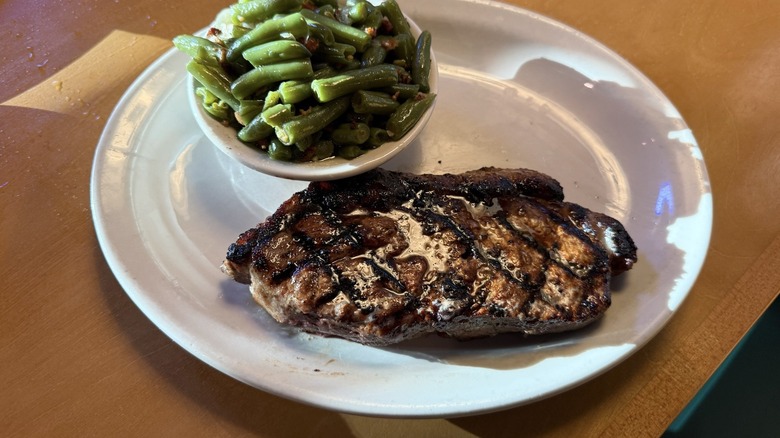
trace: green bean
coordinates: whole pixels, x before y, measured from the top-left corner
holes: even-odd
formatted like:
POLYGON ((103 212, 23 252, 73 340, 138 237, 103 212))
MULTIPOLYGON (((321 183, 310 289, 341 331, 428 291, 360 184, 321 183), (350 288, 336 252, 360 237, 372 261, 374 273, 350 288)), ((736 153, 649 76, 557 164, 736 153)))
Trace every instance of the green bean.
POLYGON ((204 110, 212 116, 220 120, 229 120, 232 110, 228 104, 218 98, 204 87, 198 87, 195 92, 196 95, 201 98, 202 106, 204 110))
POLYGON ((321 140, 314 144, 314 157, 318 160, 323 160, 329 158, 333 156, 333 151, 335 150, 335 146, 333 146, 333 142, 329 140, 321 140))
MULTIPOLYGON (((298 103, 312 96, 313 92, 311 88, 311 80, 291 80, 283 82, 279 85, 278 92, 280 94, 282 102, 292 104, 298 103)), ((313 78, 315 79, 328 77, 333 75, 337 72, 328 66, 314 71, 313 78)))
POLYGON ((365 152, 360 146, 353 144, 343 145, 343 146, 339 147, 337 153, 339 157, 351 160, 352 159, 356 158, 361 155, 365 152))
POLYGON ((265 43, 249 48, 242 53, 242 56, 255 67, 262 65, 271 64, 295 59, 312 57, 310 51, 302 44, 296 41, 284 40, 277 40, 265 43))
POLYGON ((335 19, 336 19, 336 15, 337 7, 332 6, 328 4, 327 4, 317 8, 315 12, 319 15, 330 18, 335 19))
POLYGON ((351 26, 357 23, 361 23, 366 17, 368 14, 367 2, 363 1, 359 1, 355 2, 347 2, 344 6, 339 9, 338 21, 351 26))
POLYGON ((356 53, 356 49, 354 45, 344 43, 334 42, 335 43, 331 46, 340 52, 343 53, 344 57, 349 59, 353 57, 356 53))
MULTIPOLYGON (((374 115, 369 113, 361 114, 353 112, 346 115, 346 119, 351 123, 365 123, 371 125, 374 120, 374 115)), ((382 122, 383 124, 386 120, 382 122)))
POLYGON ((241 125, 246 125, 256 116, 262 112, 264 102, 260 100, 239 100, 239 109, 235 113, 235 117, 241 125))
POLYGON ((377 114, 384 115, 393 113, 400 104, 386 93, 373 91, 359 90, 353 94, 351 99, 353 110, 359 114, 377 114))
POLYGON ((376 34, 381 24, 383 17, 381 10, 379 8, 375 8, 369 12, 366 18, 363 22, 361 28, 367 33, 372 36, 376 36, 376 34))
POLYGON ((311 81, 293 80, 283 82, 279 85, 278 92, 280 93, 282 102, 286 104, 293 104, 298 103, 310 97, 313 93, 310 85, 311 81))
POLYGON ((195 95, 202 99, 200 100, 204 106, 210 105, 216 101, 221 101, 217 96, 212 93, 206 88, 201 86, 195 88, 195 95))
POLYGON ((260 22, 268 19, 277 14, 300 9, 302 4, 302 0, 255 0, 248 2, 242 2, 231 5, 231 8, 234 18, 241 22, 260 22))
POLYGON ((318 101, 323 102, 327 102, 342 96, 348 95, 358 90, 385 87, 393 85, 398 82, 398 72, 395 66, 384 64, 354 71, 350 71, 328 78, 313 80, 311 86, 318 101))
POLYGON ((412 82, 420 85, 420 91, 426 92, 430 91, 429 82, 429 77, 431 61, 431 32, 423 30, 417 40, 415 56, 412 65, 412 82))
POLYGON ((229 44, 226 58, 230 61, 234 61, 240 58, 242 52, 251 47, 279 38, 280 34, 287 32, 296 38, 302 38, 308 36, 308 28, 306 21, 301 13, 295 13, 286 16, 269 20, 264 22, 242 36, 236 39, 229 44))
POLYGON ((385 0, 379 7, 390 22, 393 28, 393 35, 407 34, 411 35, 410 27, 396 0, 385 0))
POLYGON ((367 16, 369 11, 368 4, 366 1, 358 1, 353 4, 346 7, 348 18, 354 23, 361 23, 365 20, 367 16))
POLYGON ((278 104, 265 110, 261 113, 262 117, 268 125, 275 128, 281 125, 293 117, 292 106, 287 104, 278 104))
POLYGON ((415 54, 415 41, 413 37, 409 34, 400 34, 395 37, 397 44, 394 52, 397 58, 405 61, 406 66, 412 65, 415 54))
POLYGON ((385 60, 387 52, 381 45, 377 45, 371 44, 363 53, 361 60, 361 67, 366 68, 375 65, 382 64, 385 60))
POLYGON ((347 63, 342 64, 340 69, 343 74, 352 70, 357 70, 361 68, 361 64, 359 60, 352 59, 345 62, 347 63))
POLYGON ((193 61, 205 66, 211 73, 215 75, 219 78, 220 82, 230 84, 232 80, 231 76, 223 65, 219 64, 213 65, 215 64, 206 64, 202 63, 197 60, 193 59, 193 61))
POLYGON ((247 61, 243 57, 239 57, 239 58, 232 61, 227 61, 223 64, 225 71, 230 71, 230 75, 231 81, 243 74, 255 68, 247 61))
POLYGON ((336 41, 354 46, 358 52, 362 52, 367 48, 371 41, 371 37, 365 32, 360 29, 354 28, 348 25, 327 17, 318 14, 313 11, 304 9, 300 12, 306 19, 317 22, 329 28, 332 32, 336 41))
POLYGON ((328 140, 318 140, 314 145, 314 151, 315 159, 322 160, 333 156, 335 147, 332 141, 328 140))
POLYGON ((281 101, 281 93, 277 90, 272 90, 267 93, 264 99, 262 110, 264 111, 277 104, 281 101))
POLYGON ((399 101, 403 101, 415 97, 419 92, 419 85, 415 84, 407 84, 399 83, 390 87, 381 90, 389 94, 399 101))
POLYGON ((249 143, 258 141, 269 137, 274 132, 274 128, 266 123, 261 114, 258 114, 245 126, 238 132, 238 138, 243 141, 249 143))
POLYGON ((294 155, 292 147, 284 144, 277 139, 273 139, 269 144, 268 149, 268 156, 272 159, 282 161, 290 161, 293 159, 294 155))
POLYGON ((238 100, 231 92, 229 83, 227 83, 219 72, 215 71, 215 68, 201 64, 191 59, 186 66, 187 71, 203 86, 220 99, 229 105, 234 110, 238 110, 239 106, 238 100))
POLYGON ((368 140, 370 133, 370 129, 368 125, 364 123, 345 123, 336 127, 331 133, 331 138, 334 143, 339 144, 360 144, 364 143, 368 140))
POLYGON ((367 142, 370 147, 375 148, 385 143, 390 141, 390 137, 386 129, 375 127, 371 127, 369 138, 367 142))
POLYGON ((314 144, 314 137, 316 134, 315 135, 311 135, 298 140, 295 144, 296 148, 301 152, 304 152, 310 147, 314 144))
POLYGON ((342 65, 346 64, 353 59, 356 49, 352 46, 348 44, 336 43, 330 46, 319 46, 316 53, 318 59, 320 58, 329 64, 337 64, 342 65))
POLYGON ((326 46, 320 46, 315 54, 314 58, 315 60, 324 62, 328 64, 333 65, 341 66, 345 65, 350 61, 344 53, 332 47, 326 46))
POLYGON ((376 45, 380 46, 389 53, 392 52, 396 59, 394 63, 398 64, 400 60, 403 67, 410 65, 414 56, 415 46, 415 40, 411 35, 405 34, 395 36, 389 35, 379 35, 374 38, 372 42, 372 46, 376 45))
POLYGON ((334 35, 331 30, 327 27, 315 21, 311 20, 307 20, 307 24, 309 28, 309 37, 316 39, 326 46, 331 46, 335 41, 334 35))
POLYGON ((366 143, 370 148, 376 148, 389 141, 391 141, 388 132, 384 129, 376 127, 372 127, 370 130, 370 134, 368 139, 366 143))
POLYGON ((251 95, 263 87, 273 83, 293 79, 301 79, 310 77, 314 74, 309 59, 304 59, 275 64, 263 65, 257 67, 242 75, 232 83, 230 89, 236 98, 241 99, 251 95))
POLYGON ((349 97, 345 96, 322 105, 314 107, 306 114, 295 117, 275 129, 276 135, 284 144, 294 144, 300 139, 311 135, 323 129, 344 114, 350 105, 349 97))
POLYGON ((338 71, 332 67, 327 65, 323 66, 319 66, 314 72, 313 77, 315 79, 321 79, 329 77, 334 76, 338 71))
POLYGON ((408 100, 399 106, 393 114, 389 118, 387 124, 387 131, 390 138, 396 140, 402 137, 411 130, 414 125, 418 122, 425 112, 432 104, 435 98, 435 94, 428 94, 419 99, 414 98, 408 100))
POLYGON ((191 35, 179 35, 172 40, 175 47, 200 63, 212 66, 219 66, 224 59, 226 49, 218 44, 211 41, 205 38, 191 35))

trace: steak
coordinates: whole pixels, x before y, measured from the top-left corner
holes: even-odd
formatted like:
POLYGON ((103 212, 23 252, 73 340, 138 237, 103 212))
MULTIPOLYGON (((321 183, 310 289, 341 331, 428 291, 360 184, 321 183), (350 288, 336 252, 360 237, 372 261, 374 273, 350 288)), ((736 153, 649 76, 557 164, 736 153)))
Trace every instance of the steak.
POLYGON ((533 170, 484 168, 455 175, 415 175, 379 169, 343 180, 311 183, 308 188, 295 194, 261 224, 241 234, 229 248, 221 269, 235 280, 249 284, 253 297, 275 320, 317 334, 336 336, 370 345, 386 345, 435 332, 463 340, 506 332, 538 334, 576 329, 599 319, 611 304, 610 277, 630 269, 636 260, 636 246, 618 220, 563 200, 563 191, 557 180, 533 170))

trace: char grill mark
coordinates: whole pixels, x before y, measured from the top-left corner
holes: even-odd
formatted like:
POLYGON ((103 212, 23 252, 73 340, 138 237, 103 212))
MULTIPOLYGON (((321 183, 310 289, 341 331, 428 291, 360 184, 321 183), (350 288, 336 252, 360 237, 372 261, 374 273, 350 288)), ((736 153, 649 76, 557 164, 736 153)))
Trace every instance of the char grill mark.
POLYGON ((604 248, 608 254, 610 269, 614 276, 630 269, 636 260, 636 253, 637 249, 633 241, 618 221, 613 218, 601 213, 588 210, 576 204, 565 202, 558 203, 561 215, 582 232, 596 245, 604 248))
MULTIPOLYGON (((576 305, 561 298, 568 295, 561 289, 560 284, 570 285, 588 281, 589 272, 585 267, 589 266, 600 274, 605 272, 605 255, 595 251, 586 236, 574 229, 555 213, 535 204, 531 198, 520 198, 499 202, 510 209, 497 211, 490 215, 480 215, 470 211, 463 200, 450 198, 438 204, 438 208, 451 216, 435 215, 466 242, 471 242, 470 251, 477 259, 495 269, 508 283, 497 290, 510 292, 511 301, 518 303, 518 296, 525 296, 527 301, 541 300, 554 307, 565 319, 577 317, 572 310, 576 305), (523 220, 531 209, 535 214, 531 216, 530 225, 523 220), (518 252, 514 246, 529 242, 518 252), (549 236, 549 230, 556 231, 549 236)), ((507 313, 516 316, 523 311, 515 306, 507 313)), ((501 294, 497 292, 488 298, 501 299, 501 294)), ((525 302, 520 302, 520 309, 529 307, 525 302)), ((500 306, 497 302, 491 302, 495 310, 500 306)))
POLYGON ((484 169, 457 175, 408 175, 379 170, 345 180, 313 183, 284 203, 266 222, 242 234, 229 250, 223 269, 238 281, 248 282, 251 273, 253 296, 276 320, 297 325, 307 330, 344 337, 376 345, 391 343, 423 333, 437 331, 461 338, 489 335, 502 331, 547 332, 574 328, 599 317, 610 304, 609 287, 610 269, 629 269, 635 258, 635 246, 618 222, 611 218, 562 201, 563 193, 556 180, 533 171, 484 169))

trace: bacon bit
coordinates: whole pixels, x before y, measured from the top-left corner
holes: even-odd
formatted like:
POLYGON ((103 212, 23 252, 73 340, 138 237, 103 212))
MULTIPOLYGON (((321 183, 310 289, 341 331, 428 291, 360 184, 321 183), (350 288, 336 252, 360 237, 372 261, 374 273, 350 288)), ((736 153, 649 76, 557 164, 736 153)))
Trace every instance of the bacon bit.
POLYGON ((418 92, 414 97, 413 99, 416 101, 419 101, 424 99, 427 95, 427 94, 422 92, 418 92))
POLYGON ((226 51, 225 44, 221 37, 222 31, 217 28, 211 27, 207 33, 206 38, 220 46, 218 62, 223 65, 226 61, 226 51))
POLYGON ((374 27, 365 27, 363 30, 372 38, 376 37, 377 33, 377 29, 374 27))
POLYGON ((388 39, 383 39, 381 43, 382 48, 389 51, 392 50, 396 49, 398 45, 398 42, 396 38, 386 38, 388 39))
POLYGON ((407 64, 406 60, 402 59, 397 59, 392 62, 392 64, 405 69, 407 68, 407 64))
POLYGON ((383 16, 382 19, 380 26, 380 30, 384 33, 389 33, 393 30, 393 26, 391 22, 390 22, 388 18, 383 16))
POLYGON ((405 84, 407 84, 412 83, 412 79, 410 74, 404 69, 398 69, 399 77, 399 82, 405 84))
POLYGON ((392 100, 397 101, 400 96, 400 91, 399 91, 395 93, 391 96, 391 98, 392 100))
POLYGON ((308 1, 304 1, 302 5, 302 8, 310 10, 316 10, 317 8, 317 7, 313 2, 306 0, 308 1))
POLYGON ((300 115, 306 115, 312 112, 312 107, 310 107, 305 109, 300 109, 299 112, 300 115))
POLYGON ((310 53, 314 53, 318 48, 320 43, 320 41, 315 38, 305 37, 307 38, 299 39, 299 43, 303 44, 310 53))

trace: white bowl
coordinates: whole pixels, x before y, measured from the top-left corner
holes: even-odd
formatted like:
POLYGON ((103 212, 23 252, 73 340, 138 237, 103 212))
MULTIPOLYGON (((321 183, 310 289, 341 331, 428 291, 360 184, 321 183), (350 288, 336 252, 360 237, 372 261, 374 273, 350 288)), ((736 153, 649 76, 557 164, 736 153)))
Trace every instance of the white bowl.
MULTIPOLYGON (((377 167, 388 161, 412 143, 424 128, 430 118, 436 103, 436 99, 411 130, 399 140, 388 142, 351 160, 335 157, 326 160, 301 163, 273 160, 266 154, 238 140, 235 128, 224 125, 210 116, 202 107, 201 103, 195 94, 195 81, 190 77, 187 82, 190 107, 197 123, 211 142, 226 154, 250 168, 263 173, 288 179, 312 181, 339 179, 359 174, 377 167)), ((432 51, 429 84, 431 93, 438 93, 438 67, 435 57, 432 51)), ((412 33, 416 38, 421 32, 420 28, 407 16, 412 33)))

